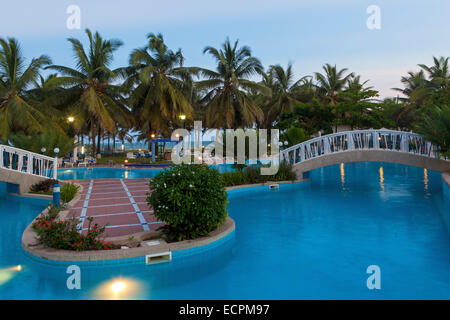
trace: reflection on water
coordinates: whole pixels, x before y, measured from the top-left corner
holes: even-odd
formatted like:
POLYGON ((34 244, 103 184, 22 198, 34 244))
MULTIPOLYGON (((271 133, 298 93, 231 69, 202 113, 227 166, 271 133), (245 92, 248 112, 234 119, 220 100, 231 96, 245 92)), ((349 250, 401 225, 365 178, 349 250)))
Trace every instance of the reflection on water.
POLYGON ((424 190, 427 191, 428 189, 428 173, 426 167, 424 170, 424 190))
POLYGON ((384 173, 383 168, 384 167, 380 166, 379 170, 379 174, 380 178, 379 180, 380 182, 381 192, 384 192, 384 173))
POLYGON ((345 182, 345 178, 344 163, 341 163, 340 167, 341 179, 342 186, 344 189, 345 182))

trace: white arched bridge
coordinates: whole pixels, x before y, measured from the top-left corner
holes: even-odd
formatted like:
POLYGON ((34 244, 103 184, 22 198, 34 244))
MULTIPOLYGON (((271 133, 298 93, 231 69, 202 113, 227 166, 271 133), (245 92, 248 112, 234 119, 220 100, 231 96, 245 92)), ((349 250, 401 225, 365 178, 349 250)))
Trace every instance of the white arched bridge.
POLYGON ((280 156, 282 161, 286 161, 292 164, 297 175, 301 178, 308 171, 319 168, 340 163, 376 161, 395 163, 426 168, 432 170, 443 172, 450 170, 450 161, 438 154, 436 146, 430 142, 425 140, 421 135, 415 133, 383 129, 375 130, 358 130, 342 132, 321 136, 301 143, 281 151, 280 156))
POLYGON ((5 145, 0 145, 0 182, 7 182, 7 188, 9 193, 25 193, 29 191, 30 186, 42 180, 51 178, 56 179, 57 175, 57 158, 54 158, 5 145))

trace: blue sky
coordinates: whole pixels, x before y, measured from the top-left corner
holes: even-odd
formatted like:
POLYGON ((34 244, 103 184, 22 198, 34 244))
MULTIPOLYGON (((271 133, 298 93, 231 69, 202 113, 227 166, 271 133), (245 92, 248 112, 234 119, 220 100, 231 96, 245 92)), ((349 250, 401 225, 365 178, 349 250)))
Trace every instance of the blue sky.
POLYGON ((206 45, 220 46, 228 35, 231 40, 239 39, 240 43, 251 47, 254 55, 260 59, 264 65, 293 63, 296 76, 300 77, 320 70, 323 63, 330 63, 362 75, 362 79, 371 79, 370 84, 380 91, 382 97, 395 95, 389 88, 400 86, 400 77, 410 70, 416 70, 418 63, 430 64, 433 56, 450 56, 450 1, 444 0, 370 0, 317 0, 313 1, 291 0, 230 0, 224 1, 208 0, 173 0, 169 1, 139 0, 116 1, 98 0, 59 0, 21 1, 2 3, 2 17, 0 21, 0 37, 14 37, 20 40, 25 55, 30 58, 44 53, 50 55, 55 64, 72 65, 72 54, 66 38, 75 37, 85 40, 84 28, 96 29, 106 38, 119 38, 125 43, 117 52, 113 68, 127 64, 129 52, 133 49, 145 45, 147 33, 162 33, 168 45, 173 49, 182 48, 187 64, 205 67, 214 67, 214 61, 201 52, 206 45), (378 5, 381 10, 381 30, 370 30, 365 26, 368 15, 365 11, 369 5, 378 5), (67 7, 73 4, 81 8, 81 30, 70 30, 66 28, 67 7))

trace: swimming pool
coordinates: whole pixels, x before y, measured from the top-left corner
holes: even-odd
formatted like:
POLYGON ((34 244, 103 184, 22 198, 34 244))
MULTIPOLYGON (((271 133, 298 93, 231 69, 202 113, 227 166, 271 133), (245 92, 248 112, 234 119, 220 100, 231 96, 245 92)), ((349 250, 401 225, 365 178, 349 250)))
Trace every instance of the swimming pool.
POLYGON ((175 257, 171 263, 149 266, 138 264, 127 264, 111 266, 82 266, 82 290, 68 290, 66 286, 66 265, 56 266, 36 262, 24 254, 20 247, 20 239, 23 230, 45 203, 33 201, 17 202, 11 197, 0 197, 0 274, 4 275, 6 269, 22 264, 22 272, 10 271, 10 278, 0 284, 0 299, 77 299, 110 298, 112 294, 101 290, 117 278, 134 287, 133 295, 127 297, 142 299, 311 299, 315 298, 346 299, 351 298, 366 299, 450 299, 450 236, 442 216, 448 208, 448 188, 444 186, 440 174, 414 167, 372 162, 332 166, 312 171, 310 181, 297 184, 281 185, 278 191, 260 187, 229 192, 229 213, 236 223, 236 232, 213 250, 186 257, 175 257), (368 290, 366 286, 367 275, 366 270, 369 265, 378 265, 381 270, 381 290, 368 290))
MULTIPOLYGON (((127 179, 152 178, 156 176, 161 171, 165 169, 163 168, 117 168, 75 168, 71 169, 58 169, 58 179, 62 180, 83 179, 102 179, 106 178, 127 179)), ((223 164, 221 165, 214 165, 211 167, 217 168, 219 172, 233 171, 231 165, 227 164, 223 164)))

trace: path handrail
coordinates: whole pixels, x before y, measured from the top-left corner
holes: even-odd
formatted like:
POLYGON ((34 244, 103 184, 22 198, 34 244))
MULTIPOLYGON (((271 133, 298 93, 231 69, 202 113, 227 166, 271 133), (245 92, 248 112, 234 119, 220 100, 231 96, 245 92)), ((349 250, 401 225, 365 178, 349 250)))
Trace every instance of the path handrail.
POLYGON ((294 165, 303 161, 331 154, 342 152, 360 150, 379 150, 408 153, 432 158, 445 159, 440 156, 435 145, 430 142, 425 140, 422 136, 416 133, 384 129, 357 130, 340 132, 314 138, 290 147, 280 152, 281 161, 286 161, 294 165))
POLYGON ((26 150, 4 145, 0 145, 0 168, 19 172, 26 174, 48 178, 57 179, 57 170, 58 162, 57 157, 54 158, 40 154, 34 153, 26 150))

